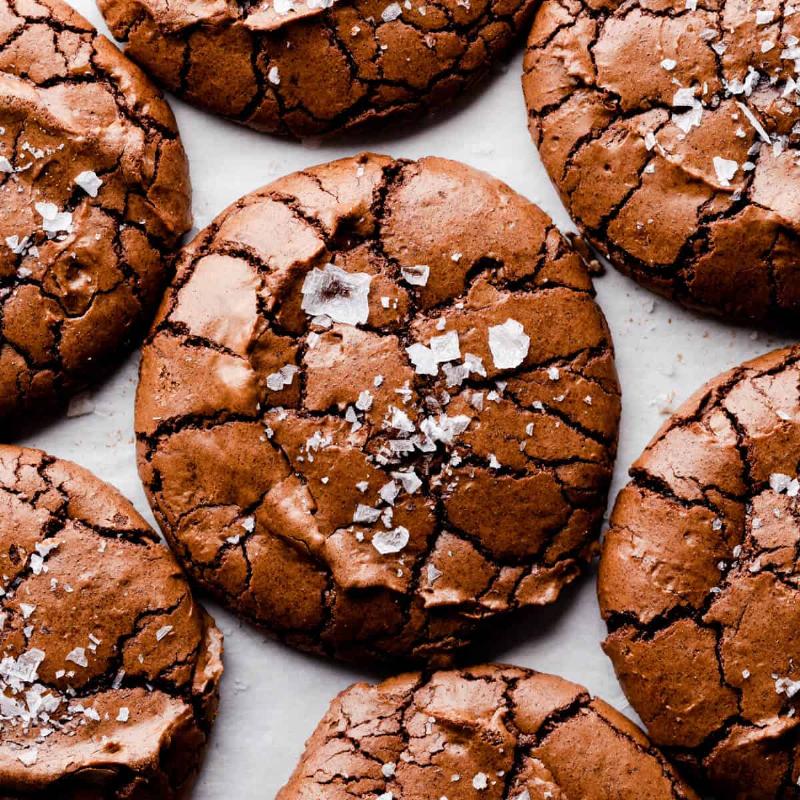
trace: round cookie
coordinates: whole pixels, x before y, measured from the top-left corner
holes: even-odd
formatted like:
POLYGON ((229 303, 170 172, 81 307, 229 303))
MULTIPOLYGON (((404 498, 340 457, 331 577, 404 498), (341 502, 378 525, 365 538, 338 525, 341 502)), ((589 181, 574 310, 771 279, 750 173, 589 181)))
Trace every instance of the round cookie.
POLYGON ((479 622, 516 608, 551 603, 593 555, 612 467, 620 402, 610 336, 583 264, 544 213, 500 182, 461 164, 437 158, 409 162, 367 153, 287 176, 233 204, 186 248, 143 352, 136 407, 140 475, 161 526, 190 575, 235 610, 300 648, 351 658, 441 657, 471 640, 479 622))
POLYGON ((86 21, 61 0, 0 0, 0 420, 39 406, 57 403, 115 361, 137 327, 155 310, 168 269, 167 256, 191 223, 187 162, 170 109, 150 81, 86 21))
POLYGON ((166 2, 162 0, 99 0, 98 4, 115 38, 126 43, 126 51, 165 87, 198 106, 259 130, 297 137, 331 133, 395 117, 406 117, 443 106, 479 80, 508 48, 528 21, 536 0, 444 0, 434 3, 406 0, 214 0, 166 2))
POLYGON ((45 798, 64 800, 169 800, 181 796, 196 772, 216 710, 223 638, 210 617, 194 601, 179 565, 149 526, 117 491, 76 465, 30 449, 0 445, 0 795, 7 800, 45 798))
POLYGON ((525 800, 646 800, 697 800, 695 796, 636 726, 603 701, 592 697, 585 688, 558 677, 512 666, 488 665, 456 671, 405 674, 376 685, 358 683, 338 695, 307 743, 305 752, 289 781, 277 795, 278 800, 345 800, 349 798, 423 800, 440 797, 458 800, 521 798, 525 800))
POLYGON ((544 0, 535 17, 524 62, 523 83, 532 138, 569 211, 588 240, 618 268, 647 287, 687 305, 729 319, 795 327, 800 305, 800 261, 795 257, 800 243, 800 179, 796 128, 799 121, 795 45, 800 33, 800 14, 774 0, 753 4, 730 0, 704 5, 692 0, 653 0, 591 3, 584 0, 544 0))
POLYGON ((800 683, 800 597, 798 470, 800 466, 800 346, 755 359, 711 381, 666 423, 631 469, 632 480, 618 497, 604 545, 599 578, 600 607, 610 630, 604 645, 630 702, 643 720, 653 741, 698 774, 718 797, 757 800, 800 797, 800 724, 796 713, 800 683))

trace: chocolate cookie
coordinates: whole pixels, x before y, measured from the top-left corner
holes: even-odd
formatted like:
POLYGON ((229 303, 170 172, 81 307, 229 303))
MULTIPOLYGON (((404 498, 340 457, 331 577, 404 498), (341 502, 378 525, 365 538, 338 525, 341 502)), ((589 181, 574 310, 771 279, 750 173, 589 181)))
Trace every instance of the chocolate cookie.
POLYGON ((590 241, 618 268, 646 286, 691 307, 727 318, 796 327, 800 303, 800 176, 797 126, 800 119, 797 73, 800 20, 793 7, 770 0, 755 4, 727 0, 703 5, 694 0, 652 0, 600 3, 579 0, 546 0, 537 12, 525 56, 523 84, 530 117, 530 130, 545 165, 575 221, 590 241))
POLYGON ((506 51, 529 19, 535 0, 445 0, 433 3, 398 0, 181 0, 97 0, 115 38, 127 43, 127 53, 169 90, 206 109, 262 131, 299 136, 329 133, 399 116, 405 117, 445 104, 483 76, 494 61, 506 51))
POLYGON ((357 683, 339 695, 307 743, 305 753, 287 785, 277 794, 277 800, 341 800, 359 798, 426 800, 432 798, 501 800, 507 798, 530 800, 687 800, 696 798, 637 727, 602 700, 591 697, 585 688, 554 676, 510 666, 490 665, 455 671, 404 674, 377 685, 357 683))
POLYGON ((194 602, 177 562, 127 500, 84 469, 34 450, 0 445, 0 796, 6 800, 57 798, 61 800, 168 800, 179 797, 197 769, 216 707, 221 670, 222 637, 211 618, 194 602))
POLYGON ((613 662, 624 691, 646 725, 652 740, 704 778, 718 798, 800 798, 800 718, 796 715, 800 677, 800 514, 798 472, 800 465, 800 346, 768 354, 718 377, 696 394, 666 423, 631 469, 632 480, 618 497, 603 552, 599 582, 600 605, 610 631, 604 647, 613 662))
POLYGON ((240 200, 223 213, 186 248, 143 352, 136 410, 140 474, 159 522, 182 562, 198 582, 240 613, 300 648, 350 658, 426 658, 443 655, 469 642, 479 622, 519 607, 548 604, 576 577, 593 552, 614 457, 620 400, 610 336, 583 264, 544 213, 489 175, 437 157, 409 163, 367 153, 290 175, 240 200))
POLYGON ((170 109, 143 73, 77 14, 60 0, 0 0, 0 420, 38 405, 58 402, 116 358, 137 324, 154 310, 167 274, 166 256, 191 224, 187 163, 170 109))

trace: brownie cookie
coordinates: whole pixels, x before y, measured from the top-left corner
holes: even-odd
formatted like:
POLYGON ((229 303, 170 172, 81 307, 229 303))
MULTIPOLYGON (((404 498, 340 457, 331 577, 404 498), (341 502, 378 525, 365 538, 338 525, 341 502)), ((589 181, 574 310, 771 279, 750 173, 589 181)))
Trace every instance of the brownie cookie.
POLYGON ((330 133, 397 116, 407 117, 449 102, 484 75, 493 61, 506 51, 529 19, 536 0, 414 0, 267 0, 97 0, 115 38, 127 43, 127 53, 167 88, 203 108, 262 131, 299 136, 330 133))
POLYGON ((800 514, 798 472, 800 465, 800 346, 760 357, 716 378, 694 396, 666 423, 631 469, 632 480, 619 494, 603 550, 599 582, 600 605, 610 631, 605 646, 628 698, 646 725, 653 741, 705 780, 718 798, 800 798, 800 719, 796 713, 800 686, 800 514))
POLYGON ((800 303, 800 170, 798 162, 800 19, 793 6, 770 0, 753 4, 734 0, 698 4, 697 0, 628 0, 608 3, 583 0, 546 0, 537 12, 525 57, 523 84, 530 117, 530 130, 545 165, 575 221, 590 241, 618 268, 646 286, 687 306, 733 319, 796 327, 800 303))
POLYGON ((552 603, 593 554, 614 457, 620 400, 610 336, 583 264, 544 213, 500 182, 461 164, 436 158, 412 162, 365 154, 290 175, 244 198, 225 211, 185 249, 143 353, 136 411, 140 473, 158 520, 180 559, 196 580, 238 612, 300 648, 350 658, 426 658, 446 654, 470 641, 479 622, 519 607, 552 603))
POLYGON ((487 665, 456 671, 405 674, 376 685, 358 683, 339 694, 307 743, 305 752, 287 785, 277 794, 277 800, 346 800, 351 798, 421 800, 446 797, 452 800, 513 798, 523 800, 697 800, 695 796, 636 726, 606 703, 591 696, 585 688, 558 677, 511 666, 487 665))
POLYGON ((186 161, 171 111, 147 78, 69 6, 57 0, 0 0, 0 419, 23 412, 32 406, 58 402, 115 359, 138 323, 155 309, 167 272, 166 256, 190 225, 190 194, 186 161))
POLYGON ((211 618, 192 599, 187 582, 174 558, 125 498, 84 469, 35 450, 0 445, 0 798, 57 798, 63 800, 168 800, 179 797, 195 775, 216 709, 221 670, 222 637, 211 618))

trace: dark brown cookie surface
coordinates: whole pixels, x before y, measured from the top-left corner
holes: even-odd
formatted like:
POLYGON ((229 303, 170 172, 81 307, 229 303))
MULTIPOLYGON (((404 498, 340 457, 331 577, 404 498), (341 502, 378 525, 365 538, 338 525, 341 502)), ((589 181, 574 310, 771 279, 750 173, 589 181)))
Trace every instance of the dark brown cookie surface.
POLYGON ((644 285, 689 306, 727 318, 796 326, 800 303, 800 262, 797 257, 800 210, 800 184, 796 127, 800 118, 796 65, 800 18, 790 7, 772 0, 757 4, 728 0, 706 4, 692 0, 627 0, 623 2, 589 2, 585 0, 546 0, 537 12, 528 44, 523 81, 533 140, 570 213, 590 241, 617 267, 644 285))
POLYGON ((761 357, 715 379, 691 399, 669 420, 631 469, 632 481, 619 495, 603 550, 599 583, 601 609, 611 631, 604 645, 629 699, 645 723, 652 740, 706 778, 717 797, 759 799, 800 797, 800 734, 796 697, 800 684, 800 596, 798 557, 800 518, 797 477, 800 466, 800 348, 794 347, 761 357))
POLYGON ((148 79, 86 21, 60 0, 0 0, 0 418, 16 415, 34 405, 54 403, 92 377, 118 354, 134 327, 154 309, 168 271, 165 257, 191 223, 187 164, 171 111, 148 79))
POLYGON ((364 154, 290 175, 241 200, 222 214, 187 247, 143 354, 136 412, 140 473, 162 528, 193 577, 236 610, 298 647, 348 658, 434 657, 468 643, 480 621, 519 607, 550 603, 578 573, 593 551, 615 452, 619 396, 610 338, 583 264, 543 213, 503 184, 462 164, 433 158, 410 163, 364 154))
POLYGON ((197 769, 215 711, 221 670, 222 637, 211 618, 193 600, 180 566, 126 499, 84 469, 35 450, 4 446, 0 448, 0 795, 4 798, 58 798, 62 800, 166 800, 177 797, 197 769))
POLYGON ((127 43, 126 52, 158 79, 161 84, 197 105, 260 130, 298 136, 328 133, 395 116, 406 116, 445 104, 477 80, 508 47, 529 18, 535 0, 441 0, 433 3, 407 0, 218 0, 198 2, 191 0, 100 0, 99 5, 115 37, 127 43))
POLYGON ((305 753, 287 785, 278 793, 277 800, 346 800, 350 798, 422 800, 446 797, 450 800, 579 800, 695 800, 695 794, 685 785, 637 727, 602 700, 592 698, 586 689, 558 677, 510 666, 490 665, 455 671, 404 674, 377 685, 357 683, 338 696, 307 743, 305 753))

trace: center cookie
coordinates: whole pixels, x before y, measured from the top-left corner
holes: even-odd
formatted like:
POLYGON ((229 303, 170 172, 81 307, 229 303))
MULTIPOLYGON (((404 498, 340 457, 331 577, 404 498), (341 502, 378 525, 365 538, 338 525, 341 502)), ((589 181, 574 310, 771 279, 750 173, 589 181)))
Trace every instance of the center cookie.
POLYGON ((167 276, 171 252, 191 223, 188 167, 172 113, 162 97, 141 71, 61 0, 0 0, 0 420, 25 413, 34 406, 60 404, 67 396, 117 360, 132 334, 154 312, 167 276))
POLYGON ((800 797, 800 695, 800 592, 798 554, 800 539, 800 348, 796 347, 763 356, 711 381, 670 419, 631 468, 632 482, 619 494, 604 547, 599 580, 600 606, 610 628, 605 646, 628 698, 648 728, 651 739, 705 780, 715 797, 743 800, 774 800, 800 797))
POLYGON ((569 211, 588 239, 618 267, 646 286, 686 304, 731 319, 753 320, 772 325, 796 325, 800 306, 800 170, 798 163, 800 19, 793 6, 770 0, 754 4, 728 0, 705 5, 694 0, 629 0, 604 4, 578 0, 545 0, 537 13, 528 44, 523 81, 533 139, 569 211))
POLYGON ((348 658, 434 657, 469 643, 480 621, 519 607, 551 603, 593 554, 615 450, 620 399, 609 333, 581 261, 542 212, 498 181, 460 164, 432 157, 413 163, 364 154, 290 175, 242 199, 220 215, 186 250, 143 354, 136 412, 140 474, 162 528, 193 577, 239 612, 301 648, 348 658))
POLYGON ((0 798, 36 800, 171 800, 182 797, 199 764, 216 708, 221 664, 222 637, 210 617, 193 600, 186 580, 171 554, 127 500, 85 470, 35 450, 0 445, 0 798))
POLYGON ((697 800, 696 795, 686 786, 636 726, 603 701, 592 697, 585 688, 554 676, 509 666, 488 665, 457 671, 401 675, 377 685, 355 684, 337 697, 307 743, 305 753, 286 786, 277 794, 277 800, 368 800, 448 798, 454 800, 697 800))
POLYGON ((115 37, 127 43, 126 52, 167 88, 202 107, 259 130, 298 136, 328 133, 391 117, 404 116, 444 105, 483 75, 494 61, 503 54, 528 21, 535 0, 446 0, 434 3, 406 0, 176 0, 100 0, 99 5, 115 37))

